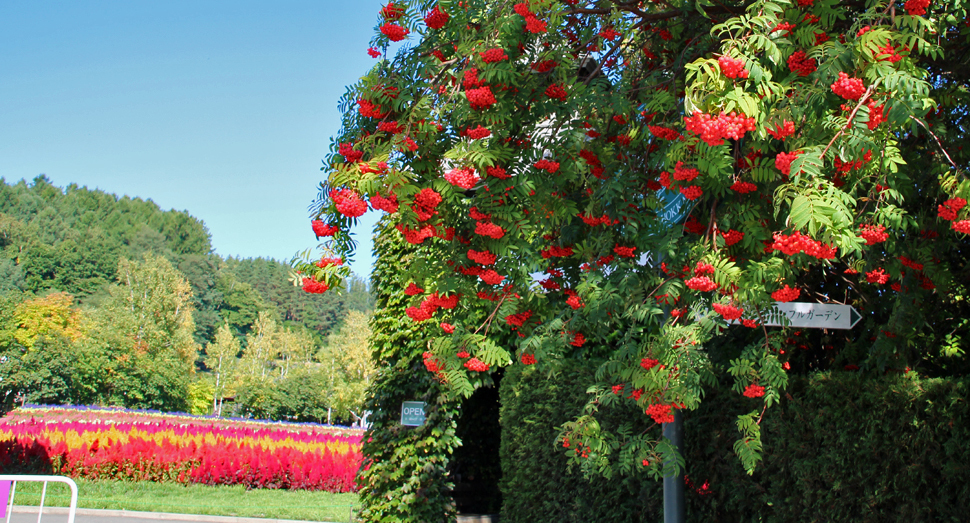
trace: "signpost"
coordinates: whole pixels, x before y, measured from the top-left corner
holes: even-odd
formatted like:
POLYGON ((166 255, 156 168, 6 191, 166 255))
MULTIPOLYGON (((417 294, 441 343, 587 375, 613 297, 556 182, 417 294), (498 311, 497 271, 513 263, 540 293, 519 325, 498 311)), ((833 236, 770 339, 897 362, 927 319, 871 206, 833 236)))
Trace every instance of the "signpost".
POLYGON ((426 405, 424 402, 416 401, 405 401, 402 403, 401 414, 401 424, 405 426, 410 426, 412 427, 424 425, 426 418, 425 409, 426 405))
MULTIPOLYGON (((761 316, 764 326, 784 326, 800 328, 835 329, 848 330, 853 328, 863 317, 851 306, 846 305, 799 302, 776 302, 773 308, 761 316)), ((730 324, 739 324, 739 320, 731 320, 730 324)))

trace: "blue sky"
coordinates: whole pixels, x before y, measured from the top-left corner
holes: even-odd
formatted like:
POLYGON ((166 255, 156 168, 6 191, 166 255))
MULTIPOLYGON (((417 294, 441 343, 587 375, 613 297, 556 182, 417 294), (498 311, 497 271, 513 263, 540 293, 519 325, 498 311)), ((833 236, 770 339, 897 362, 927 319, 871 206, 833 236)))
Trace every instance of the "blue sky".
MULTIPOLYGON (((207 224, 217 253, 224 256, 265 257, 287 260, 298 251, 315 246, 306 210, 323 175, 319 168, 341 121, 336 105, 342 93, 375 63, 366 53, 382 2, 373 0, 331 1, 218 2, 202 1, 131 2, 125 1, 32 2, 4 0, 0 6, 0 177, 10 183, 44 174, 61 187, 71 183, 155 201, 163 209, 186 210, 207 224)), ((352 269, 361 276, 370 274, 370 227, 377 218, 372 213, 356 234, 361 246, 352 269)))

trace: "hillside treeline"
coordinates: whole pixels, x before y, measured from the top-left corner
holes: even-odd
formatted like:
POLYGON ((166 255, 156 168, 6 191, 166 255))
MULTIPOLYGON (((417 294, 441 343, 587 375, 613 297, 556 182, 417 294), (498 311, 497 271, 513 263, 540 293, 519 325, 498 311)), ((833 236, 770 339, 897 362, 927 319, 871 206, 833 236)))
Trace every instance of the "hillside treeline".
POLYGON ((288 281, 290 267, 272 259, 223 258, 213 253, 210 236, 204 224, 184 211, 163 211, 154 202, 71 185, 61 189, 43 176, 11 184, 0 178, 0 398, 6 407, 21 403, 93 404, 302 420, 353 419, 361 389, 371 373, 364 344, 371 299, 364 279, 352 279, 345 294, 308 295, 288 281))

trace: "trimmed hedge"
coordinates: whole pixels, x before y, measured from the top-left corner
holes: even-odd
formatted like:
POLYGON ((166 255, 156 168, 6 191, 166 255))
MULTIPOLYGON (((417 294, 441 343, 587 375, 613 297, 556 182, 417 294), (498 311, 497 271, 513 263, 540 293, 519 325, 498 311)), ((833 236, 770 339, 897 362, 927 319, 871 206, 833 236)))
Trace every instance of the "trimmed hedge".
MULTIPOLYGON (((711 392, 698 410, 686 413, 685 440, 689 485, 687 497, 688 521, 795 521, 804 522, 965 521, 970 508, 970 408, 967 403, 968 379, 912 379, 901 376, 870 378, 856 373, 834 372, 793 378, 781 407, 770 409, 763 423, 764 461, 752 477, 745 474, 731 448, 737 434, 734 422, 738 413, 750 412, 758 402, 731 392, 728 387, 711 392)), ((646 477, 583 478, 579 473, 567 474, 562 449, 556 447, 557 426, 573 417, 585 401, 585 388, 592 378, 592 371, 575 363, 550 380, 536 368, 514 369, 502 382, 503 522, 586 521, 618 522, 657 521, 662 517, 662 485, 646 477)), ((605 415, 607 424, 610 416, 642 414, 616 412, 605 415)))

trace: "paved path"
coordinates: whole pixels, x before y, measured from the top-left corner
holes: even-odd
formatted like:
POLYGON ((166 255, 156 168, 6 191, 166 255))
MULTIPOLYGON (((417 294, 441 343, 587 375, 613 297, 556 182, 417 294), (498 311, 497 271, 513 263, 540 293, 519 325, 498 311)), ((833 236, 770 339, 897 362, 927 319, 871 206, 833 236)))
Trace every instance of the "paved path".
MULTIPOLYGON (((120 510, 76 509, 75 523, 184 523, 188 522, 205 523, 308 523, 303 521, 265 518, 234 517, 166 513, 144 512, 120 510)), ((36 523, 38 515, 36 507, 14 507, 14 511, 9 523, 36 523)), ((46 508, 41 523, 67 523, 67 508, 46 508)), ((6 519, 0 519, 1 523, 6 519)))

